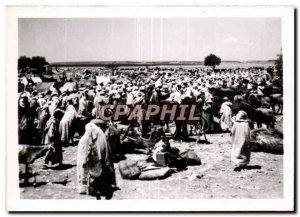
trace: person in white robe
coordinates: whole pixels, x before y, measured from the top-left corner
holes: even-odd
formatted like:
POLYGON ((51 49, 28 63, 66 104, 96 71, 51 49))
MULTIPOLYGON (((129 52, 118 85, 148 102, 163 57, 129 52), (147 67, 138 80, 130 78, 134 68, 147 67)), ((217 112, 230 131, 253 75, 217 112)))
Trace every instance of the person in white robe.
POLYGON ((112 157, 111 148, 108 143, 105 135, 101 128, 93 123, 88 123, 85 127, 85 133, 80 140, 78 145, 77 158, 77 189, 79 193, 84 194, 88 193, 107 197, 112 196, 111 188, 116 185, 115 172, 112 157))
POLYGON ((221 116, 220 119, 220 125, 222 129, 223 132, 227 132, 231 129, 232 125, 232 110, 231 108, 232 104, 227 97, 225 97, 223 98, 223 102, 222 104, 219 112, 221 116))
POLYGON ((246 112, 244 111, 239 111, 237 115, 236 114, 236 119, 232 129, 232 143, 231 160, 235 165, 237 168, 241 168, 246 166, 250 161, 251 152, 250 141, 251 137, 250 136, 250 130, 248 117, 246 112))

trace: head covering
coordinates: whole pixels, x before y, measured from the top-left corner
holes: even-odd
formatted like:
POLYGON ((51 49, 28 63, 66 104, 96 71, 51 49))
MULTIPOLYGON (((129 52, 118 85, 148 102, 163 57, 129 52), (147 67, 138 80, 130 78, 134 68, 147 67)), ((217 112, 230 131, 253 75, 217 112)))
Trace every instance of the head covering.
POLYGON ((236 117, 236 121, 248 121, 248 116, 246 112, 242 110, 241 110, 237 113, 236 117))
POLYGON ((223 97, 223 101, 226 102, 224 101, 229 101, 229 98, 227 97, 223 97))

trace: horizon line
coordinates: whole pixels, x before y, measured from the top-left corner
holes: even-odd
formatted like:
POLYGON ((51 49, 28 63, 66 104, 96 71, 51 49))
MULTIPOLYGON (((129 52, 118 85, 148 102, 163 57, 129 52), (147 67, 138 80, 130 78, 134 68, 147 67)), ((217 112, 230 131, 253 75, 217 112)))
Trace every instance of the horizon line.
MULTIPOLYGON (((49 62, 49 66, 54 66, 59 65, 57 66, 74 65, 74 66, 81 65, 116 65, 120 64, 125 65, 160 65, 164 64, 173 65, 193 65, 202 64, 205 62, 203 61, 179 61, 176 60, 172 61, 71 61, 53 62, 49 62)), ((261 62, 273 62, 277 60, 274 59, 270 60, 224 60, 220 62, 233 62, 242 63, 261 62)))

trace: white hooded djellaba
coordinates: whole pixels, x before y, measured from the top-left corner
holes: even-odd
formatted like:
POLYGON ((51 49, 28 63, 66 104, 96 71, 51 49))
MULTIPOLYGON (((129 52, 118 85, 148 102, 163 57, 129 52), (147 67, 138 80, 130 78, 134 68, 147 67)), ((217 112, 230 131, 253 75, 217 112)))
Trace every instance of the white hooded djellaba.
POLYGON ((220 125, 223 131, 227 131, 231 129, 232 113, 232 111, 230 107, 232 104, 227 97, 224 97, 224 101, 221 106, 220 111, 219 113, 221 114, 220 123, 220 125))
POLYGON ((247 116, 246 112, 240 110, 236 116, 236 120, 233 126, 232 131, 232 150, 231 159, 234 164, 239 167, 244 166, 246 166, 250 161, 251 150, 250 143, 250 130, 247 116))
POLYGON ((85 133, 80 140, 78 145, 77 160, 77 188, 80 193, 85 193, 89 186, 89 177, 93 177, 97 186, 93 187, 98 189, 95 190, 99 190, 102 195, 102 190, 108 190, 109 187, 116 184, 115 179, 115 175, 111 152, 110 148, 107 142, 106 137, 103 131, 97 126, 93 123, 88 123, 85 128, 85 133), (92 148, 97 153, 92 157, 91 152, 92 148))

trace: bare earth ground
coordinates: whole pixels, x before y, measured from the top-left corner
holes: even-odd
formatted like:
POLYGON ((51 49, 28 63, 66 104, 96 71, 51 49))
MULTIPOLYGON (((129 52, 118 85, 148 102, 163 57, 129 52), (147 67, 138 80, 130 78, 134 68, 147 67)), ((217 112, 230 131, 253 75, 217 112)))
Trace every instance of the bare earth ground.
MULTIPOLYGON (((231 148, 231 139, 229 134, 209 134, 208 139, 212 144, 197 144, 193 142, 188 143, 184 142, 171 142, 171 146, 176 147, 182 150, 192 149, 196 152, 202 161, 202 165, 198 166, 189 166, 187 170, 172 174, 171 176, 163 180, 146 181, 136 180, 123 180, 119 172, 118 164, 115 164, 117 183, 120 190, 115 191, 112 199, 181 199, 204 198, 279 198, 283 197, 283 155, 277 155, 260 152, 252 152, 250 164, 254 168, 235 172, 233 170, 233 165, 230 160, 231 148)), ((42 168, 43 160, 39 159, 34 163, 39 173, 37 177, 38 186, 20 187, 21 198, 26 199, 95 199, 95 197, 78 194, 76 190, 76 165, 77 147, 67 147, 64 152, 64 160, 65 168, 60 170, 49 169, 44 171, 42 168)), ((126 154, 127 159, 143 160, 147 158, 147 155, 141 154, 126 154)), ((276 128, 282 129, 282 116, 277 116, 277 124, 276 128)))

